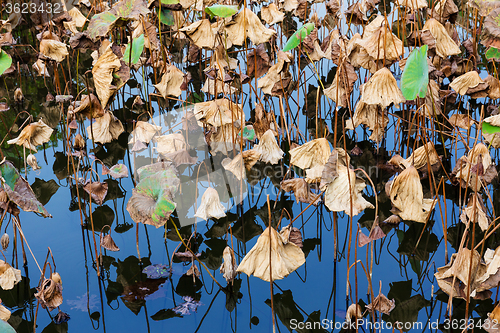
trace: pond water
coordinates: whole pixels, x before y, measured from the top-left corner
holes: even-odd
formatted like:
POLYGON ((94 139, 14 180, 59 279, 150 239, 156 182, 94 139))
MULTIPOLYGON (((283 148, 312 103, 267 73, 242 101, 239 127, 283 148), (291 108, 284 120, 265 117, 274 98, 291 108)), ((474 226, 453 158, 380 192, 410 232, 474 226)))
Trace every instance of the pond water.
MULTIPOLYGON (((494 102, 488 97, 474 99, 462 96, 446 99, 442 115, 425 119, 410 102, 388 107, 389 121, 382 142, 371 141, 369 129, 345 130, 345 121, 356 108, 339 107, 322 93, 333 81, 338 67, 329 59, 317 60, 314 67, 300 49, 291 50, 295 58, 290 67, 292 86, 284 97, 264 95, 254 79, 229 96, 242 105, 245 121, 255 125, 256 103, 275 115, 277 140, 285 156, 276 164, 257 162, 241 181, 223 167, 223 159, 237 154, 216 152, 205 141, 211 136, 191 118, 195 102, 211 101, 215 97, 201 90, 207 77, 203 70, 210 62, 211 51, 202 50, 200 62, 186 62, 189 42, 176 40, 171 25, 163 24, 163 44, 171 62, 184 73, 190 73, 190 80, 178 98, 164 99, 154 88, 160 75, 148 65, 133 71, 109 107, 125 129, 118 137, 105 145, 92 140, 86 129, 92 122, 78 115, 77 129, 69 129, 68 109, 70 102, 58 103, 47 95, 72 95, 78 100, 91 89, 92 51, 70 50, 68 58, 57 65, 49 60, 51 78, 38 77, 31 67, 37 56, 26 44, 38 45, 35 23, 25 17, 26 24, 13 30, 18 46, 4 46, 14 59, 15 71, 1 75, 0 97, 11 109, 1 113, 2 155, 15 166, 52 217, 48 218, 20 210, 19 219, 25 242, 21 238, 10 213, 3 218, 1 232, 10 234, 10 246, 3 252, 7 262, 21 270, 22 280, 10 290, 0 290, 1 304, 12 312, 8 323, 18 332, 193 332, 342 332, 348 308, 357 302, 362 308, 363 323, 357 330, 365 332, 392 332, 394 323, 399 322, 403 332, 462 332, 465 317, 477 326, 473 332, 485 332, 481 327, 497 301, 498 288, 491 288, 492 296, 483 300, 454 298, 448 313, 448 297, 439 287, 434 275, 464 244, 460 242, 466 228, 459 218, 467 201, 464 190, 449 178, 457 162, 482 137, 476 124, 468 130, 450 126, 446 119, 452 114, 467 114, 479 122, 494 102), (352 218, 344 212, 331 212, 322 202, 317 206, 295 202, 295 195, 279 189, 282 179, 306 176, 304 171, 290 165, 290 146, 325 137, 330 148, 341 147, 351 155, 350 164, 367 185, 362 196, 378 208, 378 222, 385 236, 359 247, 360 239, 374 228, 376 209, 366 209, 352 218), (173 200, 178 206, 165 226, 156 227, 134 222, 126 208, 139 181, 138 168, 157 161, 159 145, 152 140, 148 148, 136 153, 133 129, 139 119, 161 127, 161 134, 185 134, 194 163, 175 168, 181 183, 173 200), (301 233, 305 263, 285 278, 271 283, 242 273, 228 284, 219 270, 226 245, 232 248, 239 264, 269 224, 276 228, 292 223, 301 233), (405 220, 397 224, 383 223, 392 213, 392 203, 384 188, 401 171, 387 162, 396 152, 405 158, 424 142, 431 141, 442 161, 438 171, 421 173, 424 198, 438 198, 426 224, 405 220), (55 130, 49 142, 37 146, 38 171, 26 165, 23 147, 5 143, 32 121, 42 120, 55 130), (44 276, 56 271, 62 279, 62 305, 53 311, 44 310, 35 296, 46 257, 48 261, 44 276), (208 187, 216 188, 227 216, 205 221, 194 216, 208 187), (365 308, 380 292, 396 303, 389 315, 370 311, 365 308), (90 199, 83 186, 87 180, 107 183, 107 193, 102 203, 90 199), (115 252, 99 248, 101 234, 106 225, 119 250, 115 252), (108 168, 121 163, 129 169, 129 176, 118 180, 104 173, 103 165, 108 168), (82 135, 86 144, 82 154, 70 148, 76 134, 82 135), (16 103, 14 97, 15 88, 21 88, 25 99, 16 103), (69 315, 70 319, 56 324, 59 310, 69 315), (140 96, 147 106, 133 106, 135 96, 140 96), (161 276, 147 275, 164 264, 161 276), (418 124, 417 132, 408 131, 409 123, 418 124), (189 244, 190 251, 180 242, 178 234, 189 244), (200 276, 191 273, 195 265, 200 276), (194 261, 190 250, 199 255, 194 261)), ((277 51, 298 27, 308 21, 287 14, 284 23, 275 26, 279 33, 277 51)), ((494 180, 482 194, 488 214, 493 221, 498 207, 499 184, 494 180)), ((247 71, 246 53, 252 52, 253 44, 247 49, 232 46, 224 56, 236 56, 240 66, 230 71, 234 78, 247 71)), ((373 7, 370 13, 386 13, 395 32, 402 15, 393 4, 384 2, 373 7)), ((372 77, 369 70, 361 68, 348 101, 354 107, 361 97, 360 85, 372 77)), ((362 27, 345 25, 345 18, 339 29, 350 39, 362 27)), ((126 45, 127 30, 117 26, 113 41, 126 45)), ((485 239, 483 250, 500 245, 497 232, 485 239)), ((314 3, 311 10, 322 20, 327 14, 324 3, 314 3)), ((478 65, 483 80, 493 70, 482 55, 483 64, 478 65)), ((475 246, 486 236, 477 226, 472 232, 475 246)), ((470 37, 468 28, 458 27, 461 42, 470 37)), ((400 82, 401 70, 397 63, 389 66, 400 82)), ((440 90, 447 90, 452 76, 441 79, 440 90)), ((317 34, 324 41, 330 30, 323 25, 317 34)), ((488 147, 494 162, 499 160, 496 149, 488 147)), ((460 18, 468 15, 465 4, 460 4, 460 18)), ((198 19, 198 14, 183 11, 187 18, 198 19)), ((315 196, 321 193, 317 185, 310 186, 315 196)), ((275 53, 267 44, 266 49, 275 61, 275 53)), ((257 144, 247 141, 245 151, 257 144)), ((353 4, 343 3, 341 13, 353 4)), ((255 4, 252 9, 257 13, 262 7, 255 4)))

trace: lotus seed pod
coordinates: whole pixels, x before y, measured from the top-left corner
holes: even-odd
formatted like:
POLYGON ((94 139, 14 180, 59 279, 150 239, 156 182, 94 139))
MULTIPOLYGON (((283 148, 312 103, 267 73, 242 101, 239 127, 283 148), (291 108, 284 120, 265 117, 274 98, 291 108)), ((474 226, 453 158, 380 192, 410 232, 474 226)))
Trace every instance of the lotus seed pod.
POLYGON ((51 278, 53 281, 61 285, 62 287, 62 281, 60 276, 59 273, 55 272, 53 274, 52 272, 51 278))
POLYGON ((1 245, 3 250, 6 250, 8 248, 9 242, 9 235, 6 233, 4 233, 0 239, 0 243, 1 245))

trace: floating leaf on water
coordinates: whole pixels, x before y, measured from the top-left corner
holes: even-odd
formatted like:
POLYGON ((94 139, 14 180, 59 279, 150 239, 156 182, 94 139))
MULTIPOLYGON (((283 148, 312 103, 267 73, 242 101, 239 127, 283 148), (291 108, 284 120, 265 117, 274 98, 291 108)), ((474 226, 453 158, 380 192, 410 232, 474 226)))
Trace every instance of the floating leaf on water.
POLYGON ((123 61, 128 65, 130 60, 130 64, 137 64, 144 49, 144 45, 145 39, 144 34, 142 34, 138 37, 133 39, 131 43, 127 44, 125 51, 123 55, 123 61))
POLYGON ((0 50, 0 75, 2 75, 12 64, 12 59, 4 50, 0 50))
POLYGON ((29 184, 19 173, 10 161, 4 161, 0 166, 0 172, 2 187, 8 197, 8 199, 17 205, 23 210, 28 212, 32 211, 42 215, 44 217, 51 217, 43 205, 38 201, 29 184))
POLYGON ((428 75, 427 52, 428 45, 425 45, 421 47, 414 49, 408 58, 401 78, 401 90, 406 100, 414 100, 417 96, 423 98, 426 96, 427 88, 429 81, 428 75))
POLYGON ((152 279, 168 278, 171 276, 172 272, 171 268, 167 265, 163 264, 158 264, 154 265, 150 265, 146 267, 142 270, 142 273, 147 274, 147 278, 152 279))
POLYGON ((291 36, 285 45, 285 46, 282 51, 285 52, 289 51, 293 49, 299 45, 313 30, 315 26, 314 23, 306 23, 291 36))

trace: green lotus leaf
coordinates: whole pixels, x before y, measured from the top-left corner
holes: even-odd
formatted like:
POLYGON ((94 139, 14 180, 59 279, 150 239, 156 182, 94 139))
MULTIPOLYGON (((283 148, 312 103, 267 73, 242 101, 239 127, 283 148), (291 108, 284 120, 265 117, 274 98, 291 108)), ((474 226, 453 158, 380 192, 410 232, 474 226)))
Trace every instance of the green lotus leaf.
POLYGON ((305 24, 292 35, 285 45, 284 49, 283 47, 283 52, 286 52, 291 50, 298 46, 307 36, 311 33, 315 26, 314 23, 309 23, 305 24))
POLYGON ((24 211, 37 213, 45 217, 51 217, 43 205, 39 202, 29 184, 19 173, 10 161, 5 161, 0 164, 0 177, 2 189, 5 191, 9 200, 17 205, 24 211))
POLYGON ((91 20, 87 29, 87 33, 92 40, 96 42, 99 37, 105 37, 114 27, 126 25, 130 20, 139 20, 141 15, 144 16, 150 12, 145 1, 143 0, 122 0, 113 5, 113 8, 108 11, 94 15, 91 20))
POLYGON ((486 59, 496 61, 496 62, 500 61, 500 49, 499 49, 495 47, 490 47, 485 53, 485 55, 486 59))
MULTIPOLYGON (((245 126, 243 129, 243 138, 250 141, 253 141, 255 137, 255 131, 252 126, 245 126)), ((238 133, 238 135, 241 135, 241 133, 238 133)))
POLYGON ((414 100, 418 96, 421 98, 425 98, 429 81, 428 72, 427 53, 428 45, 423 45, 422 47, 414 49, 408 58, 405 65, 401 80, 401 90, 406 100, 414 100))
POLYGON ((205 8, 205 12, 210 15, 211 18, 215 16, 221 17, 224 18, 229 17, 237 13, 238 11, 238 6, 234 5, 212 5, 212 6, 205 8))
POLYGON ((13 327, 6 322, 2 320, 0 320, 0 332, 5 333, 16 333, 16 332, 13 327))
POLYGON ((175 210, 176 204, 172 199, 179 186, 180 182, 175 169, 171 163, 161 162, 143 167, 137 170, 139 182, 133 192, 132 196, 127 205, 127 210, 135 222, 153 225, 157 228, 164 225, 168 220, 171 213, 175 210))
POLYGON ((482 131, 483 133, 492 134, 500 133, 500 127, 493 125, 485 121, 483 121, 482 124, 482 131))
POLYGON ((144 49, 145 38, 143 33, 140 36, 132 40, 132 43, 127 44, 123 57, 124 62, 128 65, 130 60, 130 64, 137 64, 144 49))
POLYGON ((173 26, 175 23, 175 19, 171 10, 162 8, 159 12, 158 15, 161 23, 169 26, 173 26))
POLYGON ((10 67, 12 63, 12 59, 5 51, 1 50, 0 51, 0 75, 1 75, 10 67))

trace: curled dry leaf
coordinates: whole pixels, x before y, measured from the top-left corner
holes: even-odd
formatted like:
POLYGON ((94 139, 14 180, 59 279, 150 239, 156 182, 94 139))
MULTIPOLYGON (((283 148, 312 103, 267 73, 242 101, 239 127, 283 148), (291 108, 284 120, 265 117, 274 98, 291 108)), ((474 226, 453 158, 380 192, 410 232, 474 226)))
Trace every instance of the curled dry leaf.
POLYGON ((402 54, 403 46, 403 42, 389 30, 385 24, 384 24, 369 34, 364 36, 358 43, 362 48, 364 48, 370 57, 375 60, 381 60, 394 61, 399 59, 402 54))
POLYGON ((79 9, 75 7, 72 8, 72 9, 68 11, 68 13, 71 17, 73 22, 74 20, 76 27, 81 28, 84 26, 87 20, 85 16, 81 13, 79 9))
POLYGON ((224 207, 220 201, 218 192, 214 188, 210 187, 205 191, 202 197, 201 204, 197 210, 195 216, 208 221, 209 218, 214 218, 218 219, 226 216, 224 207))
POLYGON ((43 39, 40 43, 40 53, 47 58, 59 62, 63 61, 65 57, 69 55, 67 48, 67 45, 59 41, 51 39, 43 39))
POLYGON ((291 242, 284 242, 280 234, 272 227, 267 227, 259 237, 255 245, 246 255, 238 267, 237 272, 242 272, 248 275, 253 275, 263 280, 268 282, 282 279, 287 276, 292 272, 305 263, 305 256, 301 249, 291 242), (272 266, 272 273, 270 269, 272 266))
POLYGON ((460 219, 464 224, 468 224, 468 222, 478 223, 482 231, 485 232, 488 228, 491 222, 487 215, 487 211, 482 199, 477 193, 472 193, 468 201, 467 206, 463 210, 462 214, 460 215, 460 219))
POLYGON ((131 134, 132 138, 130 139, 129 144, 133 144, 137 140, 142 142, 148 144, 154 136, 157 133, 161 131, 161 126, 154 125, 144 121, 137 121, 135 128, 132 132, 131 134))
POLYGON ((119 247, 116 244, 112 238, 110 234, 104 235, 101 232, 100 239, 100 246, 106 249, 107 250, 117 252, 115 251, 119 251, 119 247))
POLYGON ((429 164, 431 167, 436 165, 441 161, 436 151, 433 143, 429 141, 424 145, 418 148, 406 159, 401 158, 401 156, 397 155, 393 156, 389 162, 390 163, 404 169, 409 167, 412 165, 418 170, 423 172, 427 172, 427 165, 429 164))
POLYGON ((39 170, 40 168, 38 164, 37 165, 37 160, 34 154, 29 154, 26 159, 26 163, 34 170, 39 170))
POLYGON ((311 191, 308 183, 302 178, 294 178, 292 179, 285 180, 281 182, 281 188, 286 192, 292 192, 293 190, 297 202, 303 202, 308 204, 313 203, 316 207, 321 200, 319 196, 311 191), (318 198, 315 200, 316 196, 318 198))
POLYGON ((461 187, 469 187, 474 191, 481 191, 482 188, 490 183, 497 175, 496 167, 491 158, 488 148, 482 143, 477 143, 469 152, 467 156, 463 156, 459 158, 451 174, 460 182, 461 187))
POLYGON ((181 86, 184 80, 184 76, 183 72, 173 65, 168 65, 166 71, 162 77, 161 82, 155 85, 154 86, 166 100, 168 96, 172 96, 179 97, 182 93, 181 86))
POLYGON ((331 211, 338 212, 343 211, 350 216, 354 216, 357 215, 367 208, 376 208, 361 195, 366 185, 363 179, 357 177, 354 171, 344 166, 338 165, 337 168, 337 172, 338 176, 326 186, 326 190, 322 186, 322 190, 325 190, 325 204, 331 211))
POLYGON ((155 137, 155 142, 156 140, 157 145, 156 149, 159 154, 163 154, 174 153, 178 151, 187 149, 187 145, 184 136, 180 133, 174 133, 155 137))
POLYGON ((9 235, 6 233, 4 233, 0 239, 0 245, 2 246, 2 250, 4 251, 8 248, 9 242, 9 235))
POLYGON ((244 8, 241 12, 237 14, 225 28, 227 34, 227 38, 231 41, 233 45, 242 46, 247 36, 251 40, 253 44, 258 45, 269 41, 272 36, 276 33, 274 30, 265 28, 256 14, 252 12, 249 8, 244 8))
POLYGON ((180 149, 180 150, 173 152, 169 153, 161 154, 161 158, 163 159, 172 161, 176 167, 187 164, 190 165, 195 164, 197 160, 197 157, 192 157, 186 149, 180 149))
POLYGON ((429 19, 425 24, 422 29, 423 34, 427 29, 435 40, 436 49, 436 53, 439 57, 444 58, 452 55, 456 55, 461 53, 459 46, 455 43, 448 33, 444 26, 435 19, 429 19))
POLYGON ((41 285, 42 286, 36 287, 37 291, 34 295, 40 303, 44 309, 47 308, 50 312, 56 308, 61 305, 63 301, 62 292, 62 286, 58 283, 51 279, 45 279, 41 285))
POLYGON ((83 188, 92 198, 97 204, 102 205, 103 202, 107 194, 108 189, 108 185, 107 183, 95 182, 88 182, 83 188))
POLYGON ((93 123, 87 127, 88 136, 96 142, 104 144, 112 141, 119 138, 119 136, 124 130, 122 123, 113 115, 109 112, 106 112, 103 116, 99 118, 93 123))
POLYGON ((47 67, 45 63, 42 59, 37 59, 37 61, 33 64, 33 68, 37 73, 38 76, 50 77, 47 67))
POLYGON ((391 311, 395 308, 395 301, 394 299, 390 300, 383 294, 379 293, 379 295, 369 304, 365 307, 369 310, 374 310, 378 311, 387 315, 389 315, 391 311))
POLYGON ((289 151, 291 157, 290 160, 290 164, 294 165, 302 169, 306 169, 325 165, 329 158, 331 154, 331 150, 330 146, 328 142, 325 138, 318 138, 310 141, 298 147, 294 148, 289 151))
POLYGON ((383 67, 374 74, 367 83, 361 86, 361 91, 362 93, 360 101, 370 105, 378 105, 385 108, 392 104, 397 106, 401 103, 406 102, 397 84, 397 82, 390 70, 385 67, 383 67))
POLYGON ((479 76, 478 72, 474 71, 470 71, 456 78, 450 83, 450 87, 454 90, 461 95, 471 95, 472 98, 478 98, 487 96, 488 83, 484 82, 479 76), (484 94, 478 94, 478 92, 482 92, 484 94))
POLYGON ((157 228, 164 225, 168 220, 171 213, 175 210, 176 204, 172 199, 179 186, 180 181, 172 164, 168 162, 159 162, 139 168, 137 174, 138 183, 133 191, 133 193, 127 204, 127 210, 133 220, 137 223, 141 223, 153 225, 157 228))
POLYGON ((432 10, 431 16, 435 19, 444 24, 448 19, 452 23, 454 23, 457 17, 458 11, 459 11, 457 6, 453 0, 439 0, 434 3, 432 10))
POLYGON ((279 160, 283 157, 284 153, 279 147, 273 132, 274 131, 268 130, 261 137, 259 142, 253 149, 256 153, 260 154, 259 160, 265 163, 278 164, 279 160))
POLYGON ((469 115, 465 114, 454 114, 450 116, 449 120, 452 125, 463 129, 470 129, 475 123, 475 122, 469 115))
POLYGON ((99 57, 95 63, 92 69, 92 73, 94 78, 94 84, 96 88, 96 92, 101 102, 102 106, 106 106, 110 98, 114 94, 118 87, 112 85, 113 78, 113 74, 119 71, 121 64, 119 59, 114 53, 112 49, 113 45, 114 44, 110 43, 99 57))
POLYGON ((372 132, 369 139, 379 143, 384 137, 386 127, 389 122, 388 116, 385 110, 378 105, 370 105, 360 101, 356 104, 356 108, 352 119, 348 119, 346 122, 346 129, 353 130, 357 127, 362 124, 367 126, 372 132))
POLYGON ((329 98, 333 100, 338 106, 344 107, 348 107, 348 103, 349 99, 354 87, 354 83, 358 80, 358 76, 355 72, 354 68, 346 58, 338 68, 336 74, 330 87, 324 90, 324 94, 329 98))
POLYGON ((36 147, 49 141, 52 133, 53 129, 48 126, 40 119, 38 122, 31 123, 22 130, 18 137, 7 141, 8 144, 16 144, 22 146, 35 152, 37 152, 36 147))
POLYGON ((228 246, 226 246, 223 252, 223 262, 220 268, 220 273, 222 273, 224 278, 225 278, 228 283, 234 280, 238 273, 237 270, 238 266, 236 263, 236 261, 233 250, 228 246))
POLYGON ((80 104, 77 108, 73 110, 73 113, 79 113, 85 116, 89 119, 98 118, 104 116, 104 111, 98 98, 93 94, 82 96, 80 104))
POLYGON ((269 25, 272 25, 283 21, 285 15, 283 12, 279 11, 278 7, 273 3, 271 3, 267 6, 262 7, 261 12, 261 16, 264 21, 269 25))
POLYGON ((194 106, 194 114, 200 126, 206 125, 210 125, 215 127, 219 127, 223 125, 233 124, 237 123, 238 125, 241 121, 245 122, 245 116, 242 108, 242 104, 237 104, 226 98, 222 98, 206 102, 196 103, 194 106))
POLYGON ((434 207, 435 203, 434 199, 423 199, 423 190, 417 170, 414 166, 410 166, 396 176, 390 186, 390 198, 393 205, 393 212, 398 215, 404 220, 406 220, 425 223, 430 213, 434 207))
POLYGON ((18 269, 13 268, 13 267, 4 261, 0 259, 0 287, 4 290, 9 290, 11 289, 17 284, 21 281, 21 271, 18 269))
POLYGON ((254 48, 254 50, 247 55, 247 75, 256 77, 258 78, 267 73, 270 68, 270 60, 268 55, 265 49, 264 44, 261 44, 254 48))
POLYGON ((266 94, 270 95, 277 96, 281 95, 288 87, 291 81, 291 75, 289 71, 289 64, 285 61, 281 59, 278 59, 278 62, 272 66, 271 66, 266 75, 258 80, 257 84, 260 89, 266 94))
POLYGON ((280 235, 284 243, 290 242, 301 248, 303 247, 302 237, 301 233, 299 229, 294 227, 290 224, 289 225, 285 227, 280 231, 280 235))
POLYGON ((114 178, 117 179, 124 178, 128 177, 128 168, 123 164, 116 164, 109 169, 109 175, 114 178))

